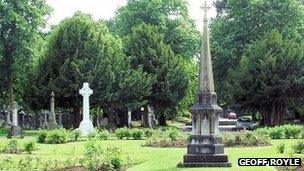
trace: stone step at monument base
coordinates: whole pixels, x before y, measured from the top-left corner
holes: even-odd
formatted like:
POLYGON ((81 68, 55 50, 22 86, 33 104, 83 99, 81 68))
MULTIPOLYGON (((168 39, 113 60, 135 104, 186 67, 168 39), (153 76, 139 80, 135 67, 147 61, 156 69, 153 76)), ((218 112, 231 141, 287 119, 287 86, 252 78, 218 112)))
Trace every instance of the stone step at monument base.
POLYGON ((188 163, 182 163, 178 166, 181 167, 231 167, 231 163, 227 162, 221 163, 223 162, 216 163, 218 162, 202 163, 196 163, 190 162, 188 163))

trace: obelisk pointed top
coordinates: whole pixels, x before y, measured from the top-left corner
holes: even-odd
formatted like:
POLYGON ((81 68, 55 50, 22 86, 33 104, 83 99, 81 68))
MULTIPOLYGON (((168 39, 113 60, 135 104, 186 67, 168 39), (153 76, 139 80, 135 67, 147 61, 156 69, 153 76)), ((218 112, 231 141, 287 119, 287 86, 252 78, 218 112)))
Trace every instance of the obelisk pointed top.
POLYGON ((210 8, 208 5, 206 0, 205 3, 203 7, 201 8, 203 9, 205 13, 204 20, 204 24, 202 42, 202 46, 200 60, 200 65, 199 84, 199 91, 206 92, 214 92, 214 84, 212 67, 211 56, 210 48, 209 37, 208 22, 207 13, 210 8))

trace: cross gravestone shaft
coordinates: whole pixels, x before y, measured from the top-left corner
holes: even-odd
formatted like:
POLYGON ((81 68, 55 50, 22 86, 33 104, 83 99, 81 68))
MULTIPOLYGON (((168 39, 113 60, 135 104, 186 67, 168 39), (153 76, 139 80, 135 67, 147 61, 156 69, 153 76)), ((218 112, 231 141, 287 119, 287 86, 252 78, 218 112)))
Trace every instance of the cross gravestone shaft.
POLYGON ((88 135, 94 131, 94 128, 92 123, 90 119, 89 110, 90 110, 89 103, 89 96, 93 94, 93 90, 91 89, 90 88, 88 83, 84 83, 83 86, 84 87, 80 90, 79 91, 79 95, 80 93, 83 97, 83 119, 80 124, 79 128, 81 133, 85 136, 88 135))
POLYGON ((79 92, 83 97, 83 120, 90 119, 89 116, 89 96, 93 94, 93 89, 92 91, 89 87, 89 84, 88 83, 84 83, 83 87, 79 92))

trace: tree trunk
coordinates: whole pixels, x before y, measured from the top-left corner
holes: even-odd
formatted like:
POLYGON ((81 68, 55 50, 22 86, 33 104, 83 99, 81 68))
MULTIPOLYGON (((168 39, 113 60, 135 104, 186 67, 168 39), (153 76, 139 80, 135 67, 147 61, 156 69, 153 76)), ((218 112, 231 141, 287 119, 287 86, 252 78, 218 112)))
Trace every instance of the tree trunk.
POLYGON ((110 111, 105 111, 105 113, 108 119, 108 125, 107 126, 112 130, 116 128, 116 121, 114 115, 114 111, 112 110, 108 110, 110 111))
POLYGON ((166 119, 165 115, 161 115, 158 119, 159 125, 162 126, 166 126, 167 125, 166 120, 166 119))
POLYGON ((9 107, 9 111, 12 116, 13 106, 14 97, 13 94, 13 83, 12 78, 13 77, 9 76, 8 81, 8 90, 9 94, 8 92, 9 98, 8 96, 9 101, 8 99, 9 107))
POLYGON ((73 110, 73 118, 74 122, 73 120, 73 126, 74 128, 78 128, 81 121, 80 110, 80 108, 78 107, 74 107, 73 110))

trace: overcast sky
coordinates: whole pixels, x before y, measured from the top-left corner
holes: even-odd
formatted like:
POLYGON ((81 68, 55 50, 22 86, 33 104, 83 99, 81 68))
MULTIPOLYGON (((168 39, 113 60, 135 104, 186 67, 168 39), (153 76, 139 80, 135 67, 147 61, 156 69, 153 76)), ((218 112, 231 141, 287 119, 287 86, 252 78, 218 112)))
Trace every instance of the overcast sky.
MULTIPOLYGON (((76 11, 80 11, 91 14, 95 19, 110 19, 115 15, 115 11, 120 7, 126 4, 127 0, 46 0, 47 2, 54 10, 49 20, 48 21, 49 25, 54 25, 59 23, 64 18, 72 16, 76 11)), ((200 30, 202 28, 203 14, 202 10, 200 8, 204 2, 204 0, 185 0, 188 2, 190 15, 195 21, 197 25, 200 30)), ((214 7, 210 12, 210 16, 215 16, 216 13, 214 7)), ((213 0, 208 0, 211 6, 213 0)))

